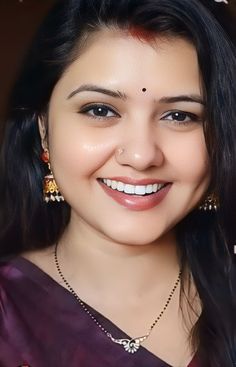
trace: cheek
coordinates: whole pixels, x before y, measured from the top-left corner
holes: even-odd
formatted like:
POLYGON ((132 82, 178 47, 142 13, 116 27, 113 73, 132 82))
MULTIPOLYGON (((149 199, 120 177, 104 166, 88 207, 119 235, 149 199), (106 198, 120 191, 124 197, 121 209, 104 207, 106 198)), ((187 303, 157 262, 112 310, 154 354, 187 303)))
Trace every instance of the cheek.
POLYGON ((198 129, 189 133, 183 133, 174 140, 176 141, 169 141, 168 148, 167 146, 169 160, 173 166, 174 172, 176 176, 179 180, 184 181, 191 183, 198 183, 204 179, 207 174, 209 170, 209 162, 208 155, 206 147, 205 140, 202 129, 198 129))
POLYGON ((59 123, 55 126, 52 122, 51 134, 49 130, 49 144, 51 164, 55 177, 59 180, 63 179, 62 175, 66 178, 73 177, 86 177, 93 174, 95 172, 102 166, 103 166, 113 151, 114 142, 107 136, 103 134, 97 129, 90 129, 77 127, 75 128, 66 129, 59 123))

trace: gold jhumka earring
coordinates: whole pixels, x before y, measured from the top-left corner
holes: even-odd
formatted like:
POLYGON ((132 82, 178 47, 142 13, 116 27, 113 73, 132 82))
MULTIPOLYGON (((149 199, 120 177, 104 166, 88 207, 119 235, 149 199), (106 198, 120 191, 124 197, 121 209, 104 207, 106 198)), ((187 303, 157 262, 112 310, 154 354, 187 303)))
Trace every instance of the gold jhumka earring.
POLYGON ((45 149, 41 157, 42 161, 47 164, 49 172, 50 173, 46 175, 43 180, 43 198, 46 203, 53 202, 59 202, 64 201, 64 197, 60 194, 59 189, 56 182, 52 172, 49 160, 49 150, 45 149))

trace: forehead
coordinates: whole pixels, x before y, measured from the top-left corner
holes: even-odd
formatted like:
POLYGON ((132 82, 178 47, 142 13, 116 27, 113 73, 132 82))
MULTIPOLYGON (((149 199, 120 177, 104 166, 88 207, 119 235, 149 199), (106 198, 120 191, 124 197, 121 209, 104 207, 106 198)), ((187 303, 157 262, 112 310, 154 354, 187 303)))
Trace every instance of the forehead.
POLYGON ((64 74, 59 84, 63 81, 65 87, 70 84, 76 87, 80 83, 95 83, 104 85, 104 83, 110 86, 123 85, 137 87, 141 83, 143 87, 154 87, 158 84, 163 86, 169 83, 173 87, 174 85, 186 92, 184 89, 191 86, 197 90, 192 92, 199 92, 201 81, 196 51, 193 45, 185 39, 179 38, 159 36, 151 37, 151 41, 140 39, 140 33, 132 34, 114 30, 103 30, 91 36, 87 43, 85 48, 81 51, 78 57, 68 68, 64 74))

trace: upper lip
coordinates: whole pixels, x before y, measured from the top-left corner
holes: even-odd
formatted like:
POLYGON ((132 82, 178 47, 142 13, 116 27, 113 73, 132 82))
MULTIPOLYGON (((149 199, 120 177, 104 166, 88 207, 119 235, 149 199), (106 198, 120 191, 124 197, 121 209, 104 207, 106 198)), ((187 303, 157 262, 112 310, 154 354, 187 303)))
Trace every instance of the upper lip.
POLYGON ((165 184, 170 182, 168 182, 163 180, 157 179, 151 179, 147 178, 141 179, 136 179, 128 177, 120 176, 116 176, 114 177, 103 177, 103 178, 111 180, 119 181, 124 183, 126 184, 139 185, 143 185, 156 184, 154 183, 161 184, 165 184))

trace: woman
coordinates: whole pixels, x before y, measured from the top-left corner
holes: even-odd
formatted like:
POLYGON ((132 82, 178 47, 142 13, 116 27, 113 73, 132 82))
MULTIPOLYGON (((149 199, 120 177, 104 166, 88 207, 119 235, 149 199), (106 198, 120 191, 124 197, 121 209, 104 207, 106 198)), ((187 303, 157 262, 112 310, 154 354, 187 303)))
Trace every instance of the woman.
POLYGON ((28 365, 34 367, 58 366, 187 367, 234 367, 236 360, 236 338, 233 264, 234 224, 236 212, 235 182, 236 140, 235 108, 236 90, 234 79, 236 63, 234 46, 214 15, 214 7, 227 7, 223 3, 182 0, 79 0, 58 1, 39 32, 13 94, 1 154, 1 267, 0 274, 1 296, 0 366, 28 365))

